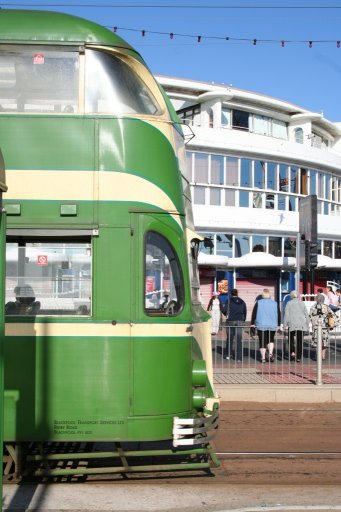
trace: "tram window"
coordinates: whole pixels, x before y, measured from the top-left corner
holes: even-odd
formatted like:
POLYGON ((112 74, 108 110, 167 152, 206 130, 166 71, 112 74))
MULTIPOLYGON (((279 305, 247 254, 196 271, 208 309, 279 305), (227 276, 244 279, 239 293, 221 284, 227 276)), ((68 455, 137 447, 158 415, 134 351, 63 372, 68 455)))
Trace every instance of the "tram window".
POLYGON ((156 100, 147 86, 134 70, 123 60, 112 54, 94 50, 86 50, 85 94, 85 111, 90 114, 91 112, 121 114, 125 113, 155 115, 161 115, 161 110, 156 100))
POLYGON ((91 291, 92 287, 91 244, 84 242, 70 242, 32 242, 8 243, 6 247, 6 305, 5 310, 7 315, 74 315, 89 316, 91 312, 91 291))
POLYGON ((148 315, 174 316, 180 312, 183 306, 184 295, 182 273, 178 259, 174 250, 168 241, 161 235, 155 232, 147 232, 145 242, 145 310, 148 315))
POLYGON ((78 107, 78 51, 70 50, 63 51, 46 47, 30 47, 10 46, 4 45, 0 54, 0 108, 2 112, 41 112, 45 113, 66 112, 76 112, 78 107))

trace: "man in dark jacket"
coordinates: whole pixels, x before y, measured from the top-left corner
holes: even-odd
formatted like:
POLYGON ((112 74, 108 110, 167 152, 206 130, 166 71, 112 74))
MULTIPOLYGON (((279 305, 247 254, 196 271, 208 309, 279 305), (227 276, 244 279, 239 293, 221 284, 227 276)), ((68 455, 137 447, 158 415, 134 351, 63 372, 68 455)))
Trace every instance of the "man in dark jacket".
POLYGON ((243 326, 246 320, 247 310, 245 302, 238 296, 238 289, 232 289, 230 298, 226 304, 226 314, 227 318, 226 323, 226 330, 227 334, 225 359, 230 359, 232 356, 234 339, 236 335, 236 354, 237 362, 241 362, 243 354, 242 339, 243 326))

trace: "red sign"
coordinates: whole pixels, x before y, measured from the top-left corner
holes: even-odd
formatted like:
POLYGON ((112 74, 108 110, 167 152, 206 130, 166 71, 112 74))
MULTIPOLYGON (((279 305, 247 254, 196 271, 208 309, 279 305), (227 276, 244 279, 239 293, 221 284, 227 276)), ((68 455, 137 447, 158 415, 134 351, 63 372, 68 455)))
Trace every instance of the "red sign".
POLYGON ((48 257, 45 255, 38 255, 37 258, 37 264, 41 266, 47 266, 48 264, 48 257))
POLYGON ((33 63, 36 64, 40 64, 38 65, 44 64, 44 62, 45 58, 43 54, 34 54, 33 63))

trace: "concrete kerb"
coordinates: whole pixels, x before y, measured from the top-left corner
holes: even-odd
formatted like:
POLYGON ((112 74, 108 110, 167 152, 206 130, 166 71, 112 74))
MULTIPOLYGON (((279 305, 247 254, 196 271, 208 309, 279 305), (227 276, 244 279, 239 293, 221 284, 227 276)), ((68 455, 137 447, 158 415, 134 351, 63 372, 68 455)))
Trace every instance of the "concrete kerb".
POLYGON ((236 384, 219 384, 215 386, 215 390, 221 401, 226 402, 236 401, 241 402, 245 401, 250 402, 266 402, 307 403, 316 403, 341 402, 341 385, 324 385, 320 386, 314 385, 272 385, 266 384, 262 385, 244 384, 240 385, 236 384))

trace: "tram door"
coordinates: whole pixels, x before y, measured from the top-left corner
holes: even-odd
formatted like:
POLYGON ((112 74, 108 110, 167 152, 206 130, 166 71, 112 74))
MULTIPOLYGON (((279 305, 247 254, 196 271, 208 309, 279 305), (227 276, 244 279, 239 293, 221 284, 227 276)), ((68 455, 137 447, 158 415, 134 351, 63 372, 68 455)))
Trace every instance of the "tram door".
POLYGON ((181 232, 177 232, 174 223, 174 218, 166 214, 150 213, 132 214, 133 262, 132 284, 134 282, 133 299, 135 309, 132 326, 132 362, 134 370, 133 397, 133 413, 137 415, 152 415, 156 410, 161 414, 168 414, 179 406, 178 401, 185 400, 181 392, 181 381, 176 378, 179 370, 179 361, 185 360, 189 345, 184 342, 185 332, 184 321, 179 323, 184 307, 184 274, 181 263, 187 259, 185 239, 181 232), (164 376, 162 394, 155 391, 160 388, 160 375, 164 376), (173 386, 166 385, 171 381, 173 386))

